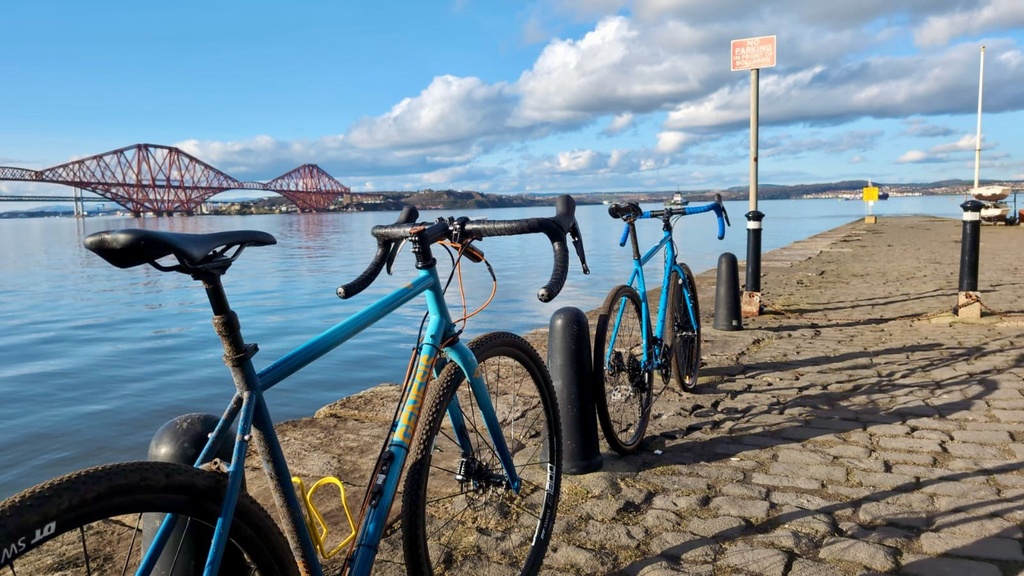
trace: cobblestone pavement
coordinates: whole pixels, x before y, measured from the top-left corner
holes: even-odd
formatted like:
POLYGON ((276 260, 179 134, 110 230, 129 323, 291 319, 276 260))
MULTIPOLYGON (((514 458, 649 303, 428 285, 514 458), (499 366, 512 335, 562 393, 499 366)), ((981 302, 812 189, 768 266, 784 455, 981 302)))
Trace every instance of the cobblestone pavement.
MULTIPOLYGON (((565 476, 556 529, 544 566, 545 574, 619 574, 653 576, 680 574, 787 576, 885 574, 953 576, 1024 576, 1021 527, 1024 522, 1024 306, 1024 227, 983 227, 979 284, 985 313, 980 321, 958 321, 951 313, 957 297, 962 222, 953 219, 880 217, 875 225, 856 222, 763 255, 762 288, 767 313, 744 321, 743 331, 713 330, 715 271, 697 278, 704 321, 700 394, 682 394, 670 383, 660 391, 647 437, 638 453, 625 459, 603 449, 603 468, 585 475, 565 476)), ((282 424, 277 427, 293 473, 309 478, 339 473, 357 494, 397 398, 395 386, 382 386, 324 408, 317 417, 282 424)), ((252 476, 250 490, 269 502, 259 476, 252 476)), ((547 334, 530 335, 543 354, 547 334)))
POLYGON ((656 402, 648 436, 638 454, 624 458, 604 450, 602 470, 565 479, 559 524, 545 566, 550 574, 751 574, 773 576, 884 574, 1001 576, 1024 574, 1021 527, 1024 522, 1024 301, 1020 294, 1024 281, 1024 228, 986 226, 982 231, 979 285, 985 313, 980 321, 959 321, 950 313, 957 300, 961 221, 926 218, 880 218, 875 225, 856 222, 763 256, 762 285, 767 312, 732 333, 712 329, 715 271, 697 277, 705 322, 701 395, 684 395, 668 384, 656 402))

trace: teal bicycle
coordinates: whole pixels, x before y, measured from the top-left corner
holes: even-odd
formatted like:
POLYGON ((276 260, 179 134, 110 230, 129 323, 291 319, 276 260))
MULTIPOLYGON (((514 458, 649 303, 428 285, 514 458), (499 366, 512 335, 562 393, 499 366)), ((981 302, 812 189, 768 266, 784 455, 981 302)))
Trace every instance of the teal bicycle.
POLYGON ((597 415, 604 435, 610 447, 619 454, 628 455, 638 448, 648 426, 653 399, 654 373, 660 373, 664 383, 672 376, 684 391, 693 391, 697 384, 700 365, 701 327, 696 285, 690 268, 677 260, 677 250, 672 234, 675 220, 683 216, 714 211, 718 220, 718 238, 723 240, 728 217, 719 194, 716 201, 700 207, 667 207, 662 210, 643 211, 636 203, 614 204, 608 208, 611 217, 624 220, 625 226, 619 243, 622 247, 630 240, 633 256, 633 270, 626 284, 617 286, 610 291, 600 311, 596 325, 593 366, 599 391, 596 395, 597 415), (656 324, 652 330, 649 304, 643 266, 664 249, 664 267, 656 324), (657 219, 662 222, 663 235, 660 242, 641 255, 636 232, 636 220, 657 219))
POLYGON ((341 298, 351 298, 369 286, 385 267, 390 274, 400 247, 410 244, 418 272, 412 280, 257 372, 252 362, 258 346, 244 341, 236 314, 229 305, 221 278, 246 248, 277 243, 271 235, 256 231, 185 234, 132 229, 96 233, 85 238, 86 247, 120 269, 149 264, 160 270, 184 273, 203 283, 236 391, 194 466, 160 462, 116 463, 72 473, 31 488, 0 503, 0 572, 15 574, 250 574, 273 575, 324 574, 322 559, 336 554, 342 574, 369 575, 380 549, 396 550, 395 574, 537 574, 552 535, 560 492, 561 438, 558 403, 545 364, 527 340, 507 332, 491 333, 466 342, 445 301, 446 282, 442 282, 431 247, 444 243, 452 257, 453 275, 464 260, 486 261, 474 242, 485 237, 541 233, 553 244, 554 265, 550 280, 538 293, 539 300, 551 301, 563 287, 568 271, 567 235, 571 236, 584 271, 588 272, 572 197, 559 197, 555 217, 492 221, 451 218, 417 224, 417 210, 407 207, 396 223, 372 228, 378 249, 368 268, 352 282, 337 289, 341 298), (327 478, 308 488, 291 476, 271 420, 266 391, 420 295, 425 296, 426 314, 393 420, 356 513, 350 512, 340 481, 327 478), (352 534, 337 544, 326 541, 327 529, 312 492, 337 483, 352 534), (260 456, 279 515, 279 524, 243 488, 245 461, 251 444, 260 456), (223 443, 231 447, 229 462, 212 457, 223 443), (400 515, 388 514, 400 493, 400 515))

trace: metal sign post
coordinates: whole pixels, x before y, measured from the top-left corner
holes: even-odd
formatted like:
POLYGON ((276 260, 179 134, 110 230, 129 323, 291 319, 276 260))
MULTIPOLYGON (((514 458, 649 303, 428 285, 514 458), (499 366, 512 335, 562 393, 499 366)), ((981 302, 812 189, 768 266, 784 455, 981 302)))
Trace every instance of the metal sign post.
POLYGON ((747 317, 759 316, 761 310, 760 278, 761 260, 761 231, 764 214, 757 210, 758 176, 758 158, 759 92, 759 69, 776 66, 776 35, 735 40, 731 42, 731 71, 750 70, 751 75, 750 156, 749 211, 746 215, 747 219, 747 231, 746 288, 742 296, 741 302, 742 316, 747 317))

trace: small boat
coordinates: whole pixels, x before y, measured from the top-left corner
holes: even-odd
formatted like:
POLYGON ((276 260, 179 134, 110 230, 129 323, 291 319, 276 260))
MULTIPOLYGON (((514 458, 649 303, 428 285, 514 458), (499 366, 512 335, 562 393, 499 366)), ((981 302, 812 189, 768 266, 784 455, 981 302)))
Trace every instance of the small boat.
POLYGON ((684 199, 681 192, 676 192, 673 196, 671 200, 665 202, 665 206, 676 207, 680 207, 688 205, 689 201, 684 199))
POLYGON ((980 215, 981 220, 988 222, 1005 222, 1006 216, 1009 212, 1009 207, 1007 204, 1000 202, 992 202, 994 203, 985 204, 982 208, 980 215))
POLYGON ((972 190, 972 194, 975 199, 986 202, 997 202, 1005 199, 1010 195, 1011 191, 1010 187, 996 186, 986 186, 982 187, 977 187, 972 190))

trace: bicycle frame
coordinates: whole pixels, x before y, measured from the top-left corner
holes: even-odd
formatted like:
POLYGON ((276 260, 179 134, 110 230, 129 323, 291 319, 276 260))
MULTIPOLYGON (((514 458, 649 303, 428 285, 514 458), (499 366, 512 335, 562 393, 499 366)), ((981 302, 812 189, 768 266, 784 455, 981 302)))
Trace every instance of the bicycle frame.
MULTIPOLYGON (((418 363, 413 377, 406 385, 405 405, 389 430, 390 439, 378 462, 377 472, 367 489, 370 500, 366 515, 358 527, 355 548, 348 566, 348 574, 363 576, 370 573, 420 414, 428 380, 438 354, 442 351, 470 377, 470 385, 511 488, 518 492, 521 484, 484 382, 477 372, 477 361, 468 346, 458 339, 435 267, 420 270, 415 280, 392 292, 278 359, 257 373, 251 361, 256 346, 242 344, 237 321, 229 307, 218 280, 215 286, 206 285, 214 311, 214 323, 225 344, 225 360, 232 372, 238 390, 194 465, 200 467, 211 459, 215 450, 228 436, 232 422, 238 417, 237 431, 231 463, 228 469, 228 489, 203 574, 216 574, 225 548, 235 505, 241 489, 245 458, 250 441, 254 441, 261 457, 292 552, 303 572, 323 576, 321 564, 310 536, 263 393, 384 318, 421 294, 425 294, 429 320, 418 354, 418 363), (238 338, 240 357, 231 358, 226 332, 233 329, 238 338)), ((149 574, 171 534, 174 522, 170 514, 159 528, 137 574, 149 574)), ((469 452, 468 433, 456 401, 448 408, 449 419, 464 450, 469 452)))
MULTIPOLYGON (((631 240, 633 252, 633 270, 627 283, 636 289, 640 298, 643 318, 648 319, 642 327, 644 342, 651 342, 660 352, 652 353, 646 346, 643 351, 643 369, 650 370, 661 368, 664 364, 663 355, 660 351, 667 313, 671 274, 674 270, 681 279, 684 273, 678 262, 670 224, 664 224, 662 237, 658 243, 641 256, 634 222, 628 222, 624 236, 628 235, 631 240), (658 313, 654 333, 651 333, 649 304, 643 266, 664 248, 664 271, 660 293, 658 313)), ((615 322, 611 341, 616 340, 624 307, 620 307, 615 322)), ((684 299, 693 326, 697 326, 697 319, 688 299, 684 299)), ((614 346, 607 346, 605 362, 607 366, 614 346)))

